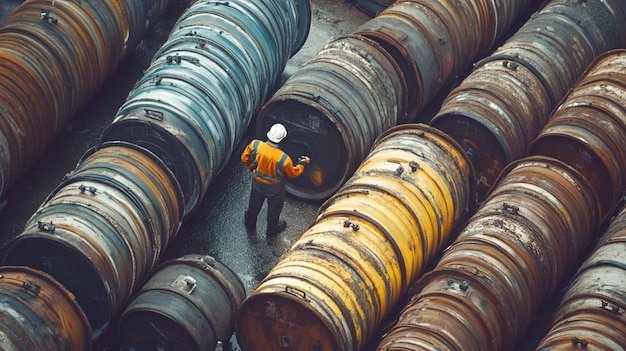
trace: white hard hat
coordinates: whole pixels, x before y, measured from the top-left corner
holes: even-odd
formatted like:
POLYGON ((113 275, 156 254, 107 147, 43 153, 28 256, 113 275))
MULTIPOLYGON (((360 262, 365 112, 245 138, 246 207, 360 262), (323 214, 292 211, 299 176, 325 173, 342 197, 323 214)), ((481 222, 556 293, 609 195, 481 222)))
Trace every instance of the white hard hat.
POLYGON ((275 143, 280 143, 287 135, 287 131, 285 127, 281 124, 279 123, 275 123, 266 134, 269 140, 275 143))

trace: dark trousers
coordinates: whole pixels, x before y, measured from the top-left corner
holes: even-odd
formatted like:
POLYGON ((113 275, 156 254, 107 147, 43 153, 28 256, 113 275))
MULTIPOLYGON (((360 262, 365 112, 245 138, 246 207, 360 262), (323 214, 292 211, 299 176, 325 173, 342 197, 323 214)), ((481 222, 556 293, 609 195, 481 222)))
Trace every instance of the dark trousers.
POLYGON ((286 183, 282 182, 278 184, 265 184, 253 178, 247 213, 248 217, 246 220, 250 223, 256 223, 256 220, 266 198, 268 204, 267 217, 267 225, 268 231, 276 227, 279 221, 280 215, 284 205, 285 197, 285 191, 286 183))

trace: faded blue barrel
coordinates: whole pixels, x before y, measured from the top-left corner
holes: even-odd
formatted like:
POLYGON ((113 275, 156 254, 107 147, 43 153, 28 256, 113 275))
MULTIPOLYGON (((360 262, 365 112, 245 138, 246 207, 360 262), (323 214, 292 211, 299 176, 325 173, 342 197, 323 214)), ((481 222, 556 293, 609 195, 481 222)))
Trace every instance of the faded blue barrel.
POLYGON ((626 42, 626 2, 618 0, 598 1, 583 1, 555 0, 548 3, 528 20, 519 30, 491 55, 476 63, 473 72, 444 99, 440 110, 429 123, 449 134, 463 146, 472 158, 478 175, 481 180, 480 195, 484 197, 500 172, 508 163, 525 155, 527 147, 548 121, 552 111, 570 90, 593 59, 604 51, 623 46, 626 42))
POLYGON ((4 266, 0 268, 0 349, 8 351, 27 350, 68 351, 88 351, 92 349, 91 329, 86 316, 71 293, 51 276, 43 272, 28 267, 4 266))
POLYGON ((146 147, 159 156, 173 171, 180 183, 185 195, 185 214, 190 213, 199 203, 213 178, 225 165, 235 146, 242 138, 254 114, 274 87, 288 60, 303 44, 310 26, 310 6, 308 0, 268 1, 237 0, 212 2, 196 1, 190 5, 175 24, 168 39, 154 57, 150 65, 118 111, 114 121, 103 133, 102 140, 123 140, 146 147))
POLYGON ((24 230, 4 247, 0 255, 3 265, 24 265, 43 271, 51 275, 73 293, 87 316, 92 327, 94 338, 98 338, 105 332, 114 316, 120 311, 131 294, 146 277, 162 251, 180 227, 183 211, 182 192, 173 175, 165 165, 150 152, 135 145, 118 142, 112 142, 100 145, 88 151, 78 165, 50 195, 26 223, 24 230))
POLYGON ((89 100, 140 40, 148 29, 165 11, 168 0, 125 0, 103 1, 96 0, 70 1, 28 0, 18 6, 0 28, 0 74, 3 78, 0 82, 0 108, 3 118, 0 128, 3 142, 0 163, 0 196, 16 181, 23 172, 35 162, 83 104, 89 100))
POLYGON ((120 318, 118 328, 120 343, 123 349, 132 350, 178 350, 193 351, 214 350, 218 342, 228 343, 233 332, 235 313, 246 295, 244 286, 237 274, 224 264, 213 257, 194 254, 189 254, 160 264, 125 309, 120 318))

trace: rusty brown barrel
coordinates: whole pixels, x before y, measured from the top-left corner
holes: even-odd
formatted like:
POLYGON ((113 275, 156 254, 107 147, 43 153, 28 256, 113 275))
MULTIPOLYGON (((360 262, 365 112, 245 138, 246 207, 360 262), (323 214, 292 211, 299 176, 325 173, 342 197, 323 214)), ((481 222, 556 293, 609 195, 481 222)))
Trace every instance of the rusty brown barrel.
POLYGON ((246 296, 244 285, 236 273, 223 263, 213 257, 194 254, 190 254, 166 261, 157 266, 151 276, 129 303, 120 318, 118 328, 120 343, 123 349, 132 350, 176 350, 195 351, 214 350, 219 340, 228 345, 234 326, 234 317, 239 306, 246 296))
POLYGON ((165 10, 169 0, 141 0, 137 1, 125 0, 102 1, 96 0, 73 1, 28 0, 21 3, 0 27, 0 111, 4 118, 0 126, 0 141, 3 151, 0 155, 0 195, 6 191, 39 157, 85 102, 95 94, 102 84, 139 42, 148 28, 165 10))
POLYGON ((449 134, 462 145, 471 156, 481 182, 480 193, 483 198, 500 172, 508 163, 525 155, 527 147, 549 120, 551 112, 571 89, 585 69, 597 55, 614 48, 621 47, 626 43, 626 3, 619 0, 597 1, 586 1, 552 0, 536 13, 510 38, 492 54, 475 64, 473 72, 445 98, 440 110, 429 123, 449 134))
POLYGON ((71 293, 55 279, 46 273, 28 267, 12 266, 1 266, 0 274, 0 349, 9 351, 14 350, 78 351, 88 351, 92 349, 91 328, 86 316, 71 293))
POLYGON ((146 147, 156 154, 172 169, 185 194, 185 214, 189 214, 197 207, 214 177, 222 170, 237 144, 241 141, 252 119, 275 86, 288 60, 304 44, 310 25, 310 5, 308 0, 269 1, 238 0, 234 1, 194 1, 177 20, 167 40, 154 56, 151 63, 117 112, 113 123, 103 132, 102 140, 122 140, 146 147))
POLYGON ((553 113, 552 117, 529 146, 529 153, 550 156, 561 160, 576 168, 591 182, 598 193, 602 206, 602 216, 605 220, 611 215, 626 185, 626 149, 623 144, 626 139, 626 115, 623 110, 626 105, 626 49, 610 50, 598 57, 581 78, 569 94, 553 113))
POLYGON ((264 105, 257 116, 257 135, 264 135, 272 124, 279 122, 287 126, 288 134, 280 147, 293 157, 308 155, 314 160, 305 170, 304 174, 288 182, 287 191, 292 195, 303 199, 318 200, 327 199, 345 182, 363 159, 377 136, 397 123, 407 99, 404 91, 402 73, 391 56, 377 43, 365 37, 353 35, 348 35, 334 39, 312 59, 295 72, 264 105))
POLYGON ((450 6, 451 1, 436 2, 428 1, 397 1, 371 20, 364 23, 355 30, 353 34, 365 36, 379 43, 392 55, 404 74, 407 88, 406 93, 409 99, 405 115, 398 117, 398 122, 405 122, 413 119, 439 90, 457 73, 460 67, 469 64, 468 59, 473 56, 470 51, 477 45, 466 45, 476 41, 482 35, 478 32, 483 28, 478 25, 478 20, 468 8, 466 1, 458 2, 458 6, 450 6))
POLYGON ((27 222, 22 232, 5 246, 0 255, 2 264, 28 266, 48 273, 71 291, 86 314, 92 327, 94 339, 100 337, 108 327, 112 319, 121 309, 131 294, 146 277, 161 252, 176 233, 180 225, 183 212, 182 192, 172 173, 155 155, 137 146, 120 142, 111 142, 94 147, 86 153, 73 171, 59 184, 27 222))
POLYGON ((579 350, 626 350, 626 286, 626 207, 622 207, 615 217, 610 223, 594 250, 581 266, 569 285, 554 315, 550 329, 537 347, 537 351, 579 350))
POLYGON ((445 251, 435 267, 418 281, 414 288, 415 294, 401 312, 398 321, 386 334, 378 346, 378 350, 392 351, 444 349, 470 351, 511 350, 531 322, 538 308, 557 288, 564 277, 575 269, 578 261, 598 229, 600 209, 596 194, 590 183, 573 168, 558 160, 542 156, 532 156, 515 161, 502 171, 502 175, 485 201, 460 230, 458 237, 445 251))
POLYGON ((402 0, 394 3, 379 13, 376 17, 357 28, 354 34, 366 36, 377 41, 391 53, 406 75, 409 103, 404 121, 414 120, 427 104, 463 70, 469 67, 472 62, 486 53, 491 47, 531 5, 532 1, 520 1, 450 0, 446 1, 402 0))
POLYGON ((411 283, 443 248, 456 228, 475 204, 473 170, 463 150, 447 135, 424 124, 406 124, 389 129, 379 137, 368 156, 347 183, 320 207, 317 220, 285 254, 243 303, 239 310, 236 325, 237 340, 243 350, 292 350, 302 351, 325 350, 361 350, 411 283))

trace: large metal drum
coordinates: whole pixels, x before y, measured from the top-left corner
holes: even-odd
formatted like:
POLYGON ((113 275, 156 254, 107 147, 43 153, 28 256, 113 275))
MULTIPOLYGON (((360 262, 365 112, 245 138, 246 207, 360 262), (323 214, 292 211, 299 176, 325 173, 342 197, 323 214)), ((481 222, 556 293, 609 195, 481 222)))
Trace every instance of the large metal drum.
POLYGON ((213 178, 222 170, 236 145, 240 142, 253 117, 276 84, 288 60, 303 44, 310 26, 310 9, 308 0, 269 1, 237 0, 233 1, 194 1, 176 22, 167 40, 157 52, 146 70, 118 111, 113 122, 103 133, 101 140, 121 140, 143 146, 159 156, 173 172, 181 185, 185 196, 185 216, 196 208, 213 178))
POLYGON ((626 101, 626 50, 619 49, 606 52, 594 61, 569 94, 554 112, 550 120, 529 146, 529 153, 549 156, 560 159, 574 167, 590 181, 598 193, 602 206, 602 216, 604 220, 610 217, 626 186, 626 149, 623 144, 626 139, 626 114, 624 110, 626 101))
POLYGON ((0 270, 0 349, 9 351, 26 350, 69 351, 89 351, 92 347, 91 328, 86 316, 76 301, 74 296, 57 281, 48 274, 28 267, 14 266, 2 266, 0 270))
POLYGON ((507 164, 526 155, 527 147, 547 123, 553 110, 566 95, 596 56, 608 50, 624 46, 626 40, 626 3, 619 0, 574 2, 567 0, 555 0, 548 3, 536 13, 519 30, 492 54, 476 63, 473 72, 444 99, 440 110, 429 123, 449 134, 463 146, 471 157, 481 182, 479 192, 482 200, 492 186, 498 175, 507 164))
POLYGON ((203 351, 215 349, 219 340, 227 344, 233 332, 235 312, 246 295, 243 284, 235 272, 221 262, 210 256, 190 254, 182 257, 166 261, 158 266, 153 274, 134 297, 120 317, 118 328, 120 343, 124 349, 140 351, 159 350, 203 351))
POLYGON ((0 27, 0 111, 3 117, 0 123, 0 196, 36 161, 74 115, 97 91, 139 42, 147 30, 164 13, 168 0, 114 0, 108 1, 94 0, 72 1, 28 0, 20 4, 0 27))
POLYGON ((583 350, 594 351, 606 350, 619 351, 626 350, 626 292, 626 207, 622 207, 610 224, 593 251, 581 266, 571 281, 554 315, 550 329, 538 345, 536 350, 547 351, 583 350))

